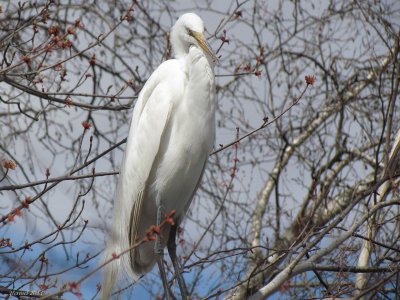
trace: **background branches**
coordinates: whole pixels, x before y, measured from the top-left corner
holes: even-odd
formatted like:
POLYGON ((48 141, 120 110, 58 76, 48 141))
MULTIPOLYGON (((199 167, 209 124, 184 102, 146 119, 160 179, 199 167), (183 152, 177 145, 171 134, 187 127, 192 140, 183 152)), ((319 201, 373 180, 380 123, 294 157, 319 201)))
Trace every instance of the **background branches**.
MULTIPOLYGON (((216 73, 218 106, 216 147, 209 159, 204 179, 179 234, 178 252, 192 299, 263 299, 278 293, 282 299, 319 299, 323 298, 388 299, 400 294, 399 253, 399 154, 400 150, 399 91, 400 4, 396 1, 230 1, 84 1, 43 0, 39 1, 1 1, 0 10, 0 293, 22 298, 27 295, 53 299, 97 298, 100 288, 100 257, 112 218, 113 195, 132 110, 141 87, 157 66, 172 55, 168 32, 179 14, 193 10, 205 20, 208 41, 219 57, 216 73)), ((123 298, 154 299, 163 295, 161 283, 156 270, 136 283, 121 277, 116 293, 123 298)), ((180 294, 173 278, 170 283, 175 294, 180 294)))

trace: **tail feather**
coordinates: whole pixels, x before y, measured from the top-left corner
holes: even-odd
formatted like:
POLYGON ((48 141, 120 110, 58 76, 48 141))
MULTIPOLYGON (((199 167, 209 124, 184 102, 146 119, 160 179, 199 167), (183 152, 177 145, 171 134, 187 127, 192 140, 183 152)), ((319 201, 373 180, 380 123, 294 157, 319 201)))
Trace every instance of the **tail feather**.
POLYGON ((110 300, 111 296, 119 271, 120 267, 120 262, 119 258, 114 259, 110 262, 107 262, 113 258, 113 253, 115 257, 115 255, 118 251, 117 247, 112 247, 110 244, 107 248, 103 257, 103 263, 107 263, 103 268, 103 281, 101 289, 102 293, 101 300, 110 300))
POLYGON ((113 239, 108 244, 102 261, 105 265, 103 268, 103 279, 101 291, 102 291, 102 295, 101 299, 106 300, 111 299, 111 295, 115 286, 117 279, 122 278, 129 278, 129 280, 138 281, 140 274, 136 273, 132 268, 129 256, 130 256, 130 251, 125 251, 130 248, 128 247, 121 248, 113 239), (125 252, 122 254, 120 253, 125 252))
MULTIPOLYGON (((101 299, 106 300, 111 299, 111 295, 118 278, 128 276, 130 280, 138 281, 140 274, 134 270, 130 258, 131 252, 127 234, 122 234, 127 231, 117 230, 118 234, 115 231, 111 234, 108 242, 107 243, 106 249, 102 259, 102 263, 105 264, 103 268, 102 296, 101 299)), ((118 224, 114 224, 114 230, 119 226, 124 227, 122 221, 117 221, 118 224)))
MULTIPOLYGON (((144 199, 143 188, 141 188, 137 180, 130 185, 120 178, 116 192, 113 222, 112 229, 103 258, 103 263, 106 263, 103 270, 102 300, 106 300, 110 299, 114 286, 120 275, 127 276, 131 280, 137 281, 142 273, 144 274, 151 270, 155 263, 154 242, 149 241, 140 245, 136 249, 131 249, 136 242, 146 236, 146 230, 156 223, 156 219, 155 215, 156 209, 149 209, 155 213, 143 217, 143 209, 144 199), (112 260, 106 264, 111 258, 112 260)), ((124 168, 122 168, 122 174, 124 174, 124 168)), ((167 231, 164 236, 168 236, 167 231)))

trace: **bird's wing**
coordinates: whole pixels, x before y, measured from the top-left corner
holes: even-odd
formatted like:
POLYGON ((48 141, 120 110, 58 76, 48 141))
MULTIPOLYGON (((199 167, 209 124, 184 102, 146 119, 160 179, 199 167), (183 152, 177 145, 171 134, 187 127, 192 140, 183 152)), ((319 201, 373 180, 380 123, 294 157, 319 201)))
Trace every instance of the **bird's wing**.
POLYGON ((129 224, 129 231, 128 236, 129 240, 129 244, 132 245, 136 242, 138 227, 140 220, 140 216, 142 208, 142 206, 144 198, 144 190, 141 190, 137 196, 137 198, 132 207, 131 212, 129 224))
MULTIPOLYGON (((132 246, 141 220, 143 201, 146 201, 146 183, 152 169, 160 147, 160 143, 165 132, 168 128, 170 118, 173 108, 174 101, 183 97, 184 88, 182 71, 178 63, 171 60, 162 64, 156 69, 143 88, 141 92, 133 114, 128 139, 120 172, 115 201, 114 227, 115 243, 114 249, 116 253, 123 251, 132 246)), ((125 269, 129 271, 129 255, 122 256, 122 263, 125 269)))
POLYGON ((125 226, 129 226, 128 235, 130 245, 134 244, 141 219, 143 202, 146 197, 146 193, 149 186, 148 178, 153 168, 156 168, 155 164, 157 160, 156 158, 159 151, 161 142, 164 134, 168 127, 170 117, 173 105, 172 101, 168 101, 168 96, 162 97, 163 93, 156 88, 153 92, 148 100, 146 105, 143 110, 136 128, 134 130, 134 140, 128 146, 126 150, 124 165, 125 170, 122 184, 124 185, 121 190, 125 192, 118 200, 124 202, 125 213, 130 213, 129 218, 125 218, 125 226))

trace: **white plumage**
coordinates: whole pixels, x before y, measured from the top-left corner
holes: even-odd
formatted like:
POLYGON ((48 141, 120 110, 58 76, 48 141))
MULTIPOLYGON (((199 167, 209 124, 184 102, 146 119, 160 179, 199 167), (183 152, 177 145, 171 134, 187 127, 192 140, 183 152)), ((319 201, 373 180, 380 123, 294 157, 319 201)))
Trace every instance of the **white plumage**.
MULTIPOLYGON (((157 225, 157 211, 161 203, 165 215, 176 209, 174 219, 178 223, 182 220, 201 179, 209 153, 212 151, 215 133, 215 89, 212 62, 215 58, 204 39, 204 22, 195 14, 189 13, 181 16, 172 29, 171 42, 176 58, 164 62, 155 70, 142 89, 134 110, 125 152, 120 172, 114 205, 113 230, 106 251, 105 258, 109 259, 114 254, 118 254, 132 246, 135 242, 146 236, 146 231, 152 225, 157 225)), ((108 299, 119 271, 123 269, 134 278, 151 270, 156 261, 154 242, 147 242, 110 263, 104 268, 103 299, 108 299)), ((170 225, 164 226, 160 238, 161 248, 165 247, 169 235, 170 225)))

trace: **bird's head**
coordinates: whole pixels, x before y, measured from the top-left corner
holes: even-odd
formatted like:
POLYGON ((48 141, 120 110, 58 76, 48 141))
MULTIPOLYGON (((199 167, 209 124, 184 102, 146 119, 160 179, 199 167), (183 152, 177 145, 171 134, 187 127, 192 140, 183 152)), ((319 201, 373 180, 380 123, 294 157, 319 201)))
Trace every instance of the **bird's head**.
POLYGON ((190 46, 195 46, 200 48, 207 55, 214 61, 218 60, 217 59, 214 53, 213 53, 204 36, 204 23, 200 17, 193 13, 186 13, 181 16, 177 21, 173 27, 171 31, 171 40, 172 46, 176 56, 178 57, 187 53, 188 53, 190 46))

